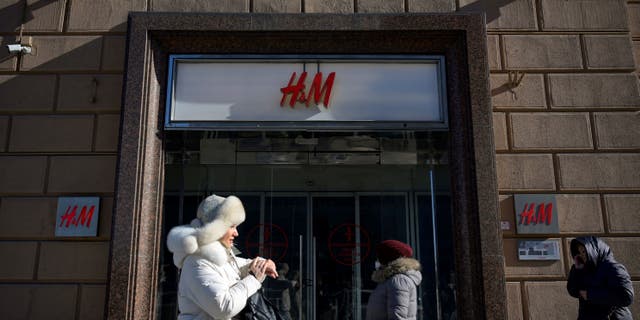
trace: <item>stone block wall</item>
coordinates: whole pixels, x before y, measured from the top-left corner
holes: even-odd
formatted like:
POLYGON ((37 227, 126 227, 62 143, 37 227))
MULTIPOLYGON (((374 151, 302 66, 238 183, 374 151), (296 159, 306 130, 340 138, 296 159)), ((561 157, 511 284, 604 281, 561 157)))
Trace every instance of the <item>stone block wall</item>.
POLYGON ((44 1, 0 0, 0 160, 0 254, 4 258, 0 268, 0 319, 103 319, 107 288, 107 279, 121 99, 124 66, 125 26, 128 10, 146 10, 146 1, 70 1, 60 0, 44 1), (99 196, 101 201, 98 236, 82 238, 55 238, 57 199, 62 196, 99 196), (18 40, 23 25, 23 43, 32 42, 34 54, 20 56, 9 54, 5 46, 18 40))
MULTIPOLYGON (((638 67, 640 52, 640 1, 606 0, 549 0, 461 1, 461 10, 481 8, 487 15, 491 94, 494 110, 494 130, 501 220, 509 222, 511 229, 502 231, 507 282, 509 319, 575 319, 577 315, 577 300, 565 293, 566 277, 572 265, 568 252, 570 239, 584 235, 599 235, 610 245, 616 258, 629 269, 637 292, 640 275, 638 260, 640 241, 640 106, 638 83, 638 67), (513 194, 555 194, 559 218, 560 234, 517 235, 513 194), (560 240, 563 258, 559 261, 519 261, 517 255, 517 240, 533 238, 560 240), (516 87, 508 81, 517 77, 522 80, 516 87)), ((635 319, 640 319, 640 305, 636 296, 633 307, 635 319)))
MULTIPOLYGON (((575 319, 578 304, 565 293, 564 284, 570 263, 566 256, 567 241, 576 236, 591 234, 604 237, 633 276, 636 291, 640 291, 640 265, 637 260, 640 237, 640 101, 638 78, 640 50, 640 0, 305 0, 179 1, 161 0, 54 0, 48 1, 0 0, 0 133, 0 250, 5 262, 0 265, 0 319, 102 319, 107 287, 107 268, 110 240, 121 98, 125 55, 126 19, 129 11, 227 12, 246 13, 374 13, 483 11, 487 20, 490 77, 501 213, 501 220, 514 222, 513 194, 526 193, 556 194, 560 219, 560 233, 540 236, 561 240, 565 260, 529 263, 518 261, 515 250, 519 237, 512 229, 503 232, 509 313, 509 319, 575 319), (57 196, 97 195, 101 196, 100 229, 97 238, 62 239, 53 237, 57 196), (23 25, 23 41, 30 37, 35 54, 22 56, 8 54, 3 46, 17 41, 23 25), (518 86, 509 85, 510 70, 524 76, 518 86)), ((640 319, 638 298, 634 305, 636 319, 640 319)))

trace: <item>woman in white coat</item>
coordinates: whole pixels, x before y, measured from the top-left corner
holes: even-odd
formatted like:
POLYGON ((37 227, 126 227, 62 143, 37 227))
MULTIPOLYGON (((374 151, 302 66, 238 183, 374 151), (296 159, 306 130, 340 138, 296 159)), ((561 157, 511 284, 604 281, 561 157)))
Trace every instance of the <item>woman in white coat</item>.
POLYGON ((231 319, 245 307, 247 299, 261 288, 261 284, 267 275, 274 278, 278 276, 273 261, 258 257, 252 260, 236 257, 233 251, 233 239, 238 236, 236 227, 245 220, 245 210, 240 200, 236 196, 223 197, 212 195, 202 201, 197 212, 197 217, 190 224, 172 228, 168 235, 167 246, 174 255, 174 264, 181 270, 178 291, 179 320, 231 319))

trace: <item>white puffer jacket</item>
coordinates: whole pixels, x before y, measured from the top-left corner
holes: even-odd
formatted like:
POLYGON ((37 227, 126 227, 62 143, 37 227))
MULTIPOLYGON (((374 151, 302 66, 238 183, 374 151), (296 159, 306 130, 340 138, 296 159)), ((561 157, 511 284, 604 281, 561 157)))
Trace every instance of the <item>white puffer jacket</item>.
POLYGON ((179 320, 222 320, 230 319, 241 311, 245 307, 248 297, 257 292, 261 287, 261 283, 253 276, 249 274, 248 269, 252 260, 235 257, 231 250, 226 248, 218 241, 201 246, 195 245, 195 253, 192 238, 195 228, 188 226, 180 226, 172 229, 168 236, 167 245, 174 254, 174 264, 181 269, 178 292, 179 320))
POLYGON ((372 280, 378 283, 374 291, 370 296, 368 301, 366 317, 367 320, 380 320, 401 319, 405 320, 416 319, 417 315, 417 286, 421 283, 422 277, 420 272, 421 266, 417 260, 410 258, 399 258, 383 266, 372 274, 372 280))

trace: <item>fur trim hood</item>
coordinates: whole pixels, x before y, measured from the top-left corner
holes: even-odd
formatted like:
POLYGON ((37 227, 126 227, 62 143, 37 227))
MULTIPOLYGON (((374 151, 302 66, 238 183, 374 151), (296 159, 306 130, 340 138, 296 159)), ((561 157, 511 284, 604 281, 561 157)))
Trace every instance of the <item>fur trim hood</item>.
POLYGON ((420 272, 421 268, 420 262, 412 258, 401 257, 388 263, 388 264, 382 266, 378 269, 373 272, 372 276, 372 280, 377 283, 381 283, 388 279, 397 274, 405 274, 409 276, 417 285, 421 282, 422 277, 420 272))
POLYGON ((197 233, 202 229, 194 226, 200 222, 197 218, 192 221, 192 225, 182 225, 172 228, 167 237, 167 247, 173 254, 173 262, 176 267, 182 268, 185 258, 190 255, 198 255, 221 267, 228 261, 231 254, 231 250, 224 247, 220 241, 216 241, 206 244, 199 244, 197 237, 197 233))

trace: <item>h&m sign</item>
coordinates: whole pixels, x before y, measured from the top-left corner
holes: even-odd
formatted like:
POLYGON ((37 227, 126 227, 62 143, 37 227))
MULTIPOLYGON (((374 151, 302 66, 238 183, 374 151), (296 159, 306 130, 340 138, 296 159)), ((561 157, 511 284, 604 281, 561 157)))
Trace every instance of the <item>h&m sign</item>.
POLYGON ((296 77, 296 72, 293 72, 287 86, 280 89, 282 93, 282 98, 280 102, 280 107, 284 106, 287 99, 289 97, 288 105, 292 108, 298 103, 304 103, 308 107, 313 98, 313 100, 316 105, 321 105, 328 109, 329 106, 330 98, 336 73, 331 71, 323 84, 321 72, 316 73, 307 94, 305 82, 308 73, 305 70, 300 76, 296 83, 294 84, 296 77))
POLYGON ((339 125, 343 128, 362 128, 363 124, 394 125, 404 129, 431 127, 447 128, 446 95, 444 56, 401 56, 397 55, 367 56, 247 56, 224 55, 214 56, 190 55, 171 55, 169 62, 169 73, 166 108, 165 128, 182 130, 186 128, 212 129, 231 128, 292 128, 339 125))
POLYGON ((516 194, 514 198, 516 225, 517 234, 550 234, 559 233, 558 216, 556 200, 555 195, 541 194, 516 194))
POLYGON ((80 237, 97 236, 97 231, 99 216, 100 197, 60 197, 58 200, 55 235, 57 237, 80 237))

